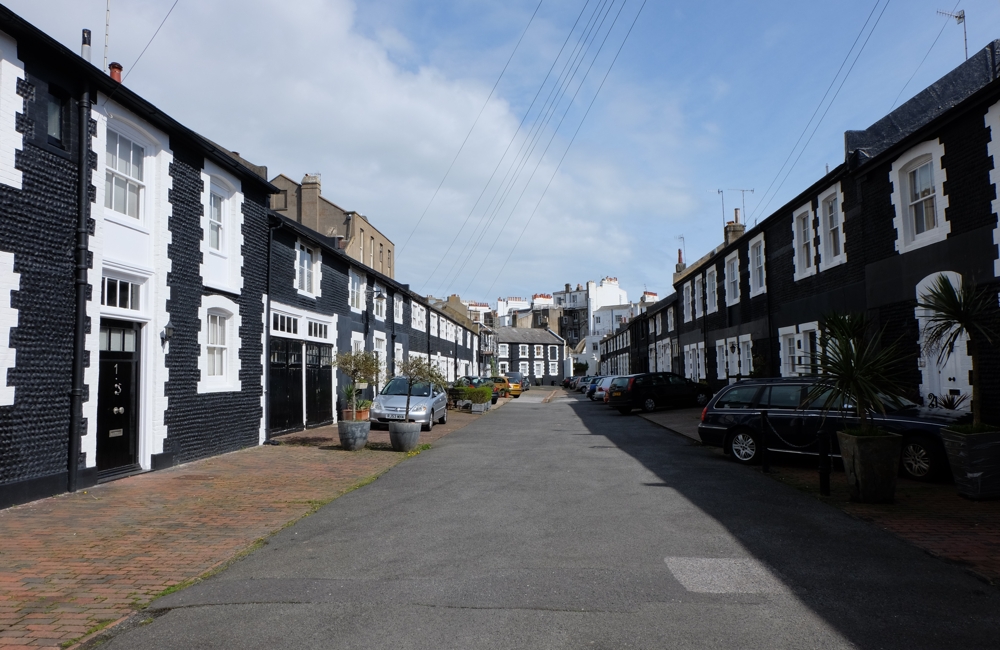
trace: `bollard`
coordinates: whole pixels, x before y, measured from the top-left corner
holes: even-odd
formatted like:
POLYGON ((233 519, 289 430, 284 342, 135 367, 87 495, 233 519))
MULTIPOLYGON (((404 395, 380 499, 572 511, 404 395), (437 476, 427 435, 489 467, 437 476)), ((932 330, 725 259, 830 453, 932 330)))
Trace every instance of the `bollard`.
POLYGON ((830 448, 830 432, 824 428, 819 431, 819 464, 820 494, 823 496, 830 496, 830 473, 831 469, 830 448))
POLYGON ((769 473, 769 462, 767 448, 767 438, 769 426, 768 419, 768 412, 765 410, 761 410, 761 428, 760 443, 761 465, 763 473, 769 473))

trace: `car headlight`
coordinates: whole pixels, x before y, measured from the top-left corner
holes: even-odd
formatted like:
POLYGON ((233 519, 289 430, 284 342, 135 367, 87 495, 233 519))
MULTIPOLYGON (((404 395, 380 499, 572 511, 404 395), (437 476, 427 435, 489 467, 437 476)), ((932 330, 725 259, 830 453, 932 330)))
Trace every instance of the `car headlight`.
POLYGON ((374 410, 382 410, 383 408, 381 403, 379 399, 375 398, 372 403, 372 407, 370 407, 374 410))
POLYGON ((417 406, 415 407, 411 407, 410 412, 412 414, 422 414, 426 412, 428 407, 424 406, 417 406))

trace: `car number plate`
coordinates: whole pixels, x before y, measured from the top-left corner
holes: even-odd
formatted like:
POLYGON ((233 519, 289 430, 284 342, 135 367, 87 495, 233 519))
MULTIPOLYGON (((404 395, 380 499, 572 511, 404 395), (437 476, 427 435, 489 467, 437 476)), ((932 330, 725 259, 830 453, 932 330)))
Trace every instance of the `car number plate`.
POLYGON ((612 396, 615 397, 621 396, 622 393, 620 391, 616 391, 612 393, 612 396))
POLYGON ((400 413, 401 414, 393 413, 384 414, 386 419, 395 420, 402 420, 404 419, 404 415, 400 413))

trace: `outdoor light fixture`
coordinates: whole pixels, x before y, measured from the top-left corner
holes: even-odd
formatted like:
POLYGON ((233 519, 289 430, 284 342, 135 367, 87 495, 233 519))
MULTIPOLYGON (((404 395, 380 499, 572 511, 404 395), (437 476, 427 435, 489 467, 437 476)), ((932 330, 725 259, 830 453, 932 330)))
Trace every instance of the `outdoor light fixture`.
POLYGON ((170 321, 168 321, 160 335, 161 343, 165 344, 167 342, 173 337, 174 331, 174 327, 170 321))

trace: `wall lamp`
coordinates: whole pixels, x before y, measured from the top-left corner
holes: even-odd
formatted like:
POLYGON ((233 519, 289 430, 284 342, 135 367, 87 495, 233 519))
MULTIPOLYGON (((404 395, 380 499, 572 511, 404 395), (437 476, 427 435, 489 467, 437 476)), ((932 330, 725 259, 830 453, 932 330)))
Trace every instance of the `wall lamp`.
POLYGON ((165 344, 167 342, 173 337, 174 333, 174 327, 169 319, 160 335, 161 343, 165 344))

